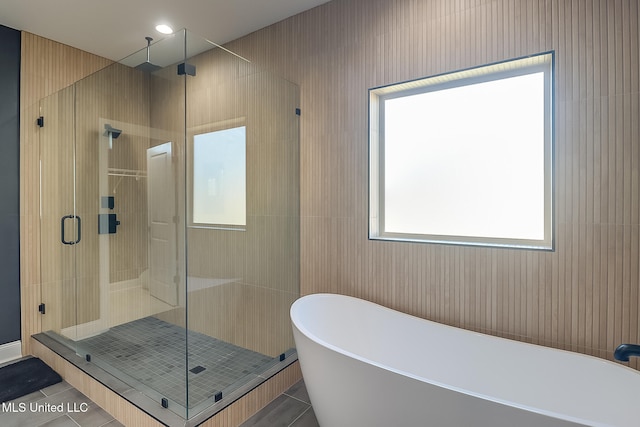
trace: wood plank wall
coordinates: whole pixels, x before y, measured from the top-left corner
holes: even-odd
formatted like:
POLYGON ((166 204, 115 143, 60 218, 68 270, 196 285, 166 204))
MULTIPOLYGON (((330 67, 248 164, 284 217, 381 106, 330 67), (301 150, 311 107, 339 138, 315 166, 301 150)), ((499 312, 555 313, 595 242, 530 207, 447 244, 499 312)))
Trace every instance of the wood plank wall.
POLYGON ((334 292, 361 297, 419 316, 470 329, 611 359, 614 347, 623 342, 640 342, 638 308, 640 239, 639 56, 639 2, 635 0, 335 0, 228 44, 230 49, 300 84, 301 96, 301 293, 334 292), (555 106, 555 252, 543 252, 368 241, 367 92, 369 88, 551 50, 556 51, 555 106))
MULTIPOLYGON (((231 49, 301 85, 301 289, 304 294, 327 291, 358 296, 427 318, 508 337, 610 358, 617 343, 639 341, 638 292, 640 250, 638 181, 639 45, 639 9, 637 0, 336 0, 281 22, 230 44, 231 49), (553 253, 376 242, 367 240, 367 88, 550 50, 556 51, 556 249, 553 253)), ((107 64, 106 60, 24 33, 21 93, 21 285, 23 308, 23 337, 38 331, 39 317, 33 308, 39 301, 37 154, 34 102, 107 64)))

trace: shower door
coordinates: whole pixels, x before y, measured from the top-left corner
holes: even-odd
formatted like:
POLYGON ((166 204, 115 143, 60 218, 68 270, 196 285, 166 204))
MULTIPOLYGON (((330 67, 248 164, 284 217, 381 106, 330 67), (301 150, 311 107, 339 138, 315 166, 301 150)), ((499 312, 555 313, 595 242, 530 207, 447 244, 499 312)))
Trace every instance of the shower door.
POLYGON ((41 266, 41 292, 42 298, 40 308, 43 331, 52 331, 67 338, 73 338, 76 333, 75 327, 78 323, 77 300, 76 249, 82 241, 82 218, 76 210, 74 170, 75 160, 75 87, 71 86, 41 100, 39 125, 40 171, 41 266))
POLYGON ((76 342, 83 337, 100 333, 108 328, 107 306, 109 302, 105 285, 101 277, 101 260, 106 256, 98 238, 98 211, 101 203, 97 196, 98 178, 97 170, 101 134, 93 124, 83 122, 78 112, 81 84, 75 84, 41 100, 39 137, 40 151, 41 283, 42 304, 41 309, 42 331, 55 333, 58 337, 68 340, 67 344, 77 350, 76 342))

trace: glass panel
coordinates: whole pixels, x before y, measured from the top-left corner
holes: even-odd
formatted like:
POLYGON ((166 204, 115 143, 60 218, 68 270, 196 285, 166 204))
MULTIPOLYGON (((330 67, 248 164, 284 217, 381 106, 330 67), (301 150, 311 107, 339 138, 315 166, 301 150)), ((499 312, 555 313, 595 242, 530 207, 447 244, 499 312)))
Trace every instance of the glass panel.
MULTIPOLYGON (((172 100, 166 117, 158 118, 152 115, 155 103, 163 103, 163 93, 184 93, 184 76, 177 74, 175 65, 164 67, 146 61, 134 67, 117 63, 77 83, 77 137, 82 143, 77 147, 78 205, 88 218, 86 248, 79 254, 78 277, 94 292, 87 292, 89 300, 100 307, 95 329, 77 341, 79 355, 91 354, 91 361, 160 403, 165 399, 169 409, 186 418, 186 330, 158 320, 160 313, 175 311, 184 314, 184 298, 180 298, 180 287, 184 288, 184 279, 179 276, 184 255, 184 235, 179 226, 184 184, 180 174, 184 141, 184 96, 172 100)), ((174 61, 183 58, 184 34, 178 34, 151 45, 149 57, 153 62, 171 54, 174 61), (164 48, 165 43, 173 46, 177 52, 164 48)))
POLYGON ((196 414, 215 401, 216 395, 224 397, 242 385, 255 382, 265 370, 278 363, 282 354, 288 358, 294 346, 288 314, 290 305, 299 295, 299 161, 297 108, 299 99, 297 86, 253 65, 246 60, 220 48, 213 48, 188 60, 198 69, 196 75, 187 79, 187 105, 188 177, 196 176, 200 161, 214 166, 224 161, 226 153, 218 152, 200 153, 198 136, 219 130, 242 127, 246 138, 246 195, 236 188, 234 197, 244 197, 246 205, 246 224, 241 231, 202 226, 197 209, 198 183, 191 182, 188 209, 194 206, 193 221, 187 232, 188 273, 187 290, 189 338, 189 415, 196 414))
POLYGON ((53 332, 67 338, 75 338, 77 325, 76 300, 75 247, 74 243, 78 238, 77 232, 79 224, 76 214, 74 200, 74 165, 75 161, 74 126, 75 119, 74 114, 75 87, 68 87, 40 101, 40 113, 46 125, 39 129, 40 163, 41 282, 41 291, 45 314, 41 316, 43 332, 53 332))

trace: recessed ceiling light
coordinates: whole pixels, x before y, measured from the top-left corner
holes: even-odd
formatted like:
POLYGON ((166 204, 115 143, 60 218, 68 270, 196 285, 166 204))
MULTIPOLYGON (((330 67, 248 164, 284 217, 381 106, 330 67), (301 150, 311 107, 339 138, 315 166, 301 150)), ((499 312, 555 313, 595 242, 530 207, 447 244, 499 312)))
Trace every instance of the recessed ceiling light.
POLYGON ((173 29, 169 26, 165 24, 160 24, 155 27, 155 28, 157 31, 163 34, 171 34, 173 33, 173 29))

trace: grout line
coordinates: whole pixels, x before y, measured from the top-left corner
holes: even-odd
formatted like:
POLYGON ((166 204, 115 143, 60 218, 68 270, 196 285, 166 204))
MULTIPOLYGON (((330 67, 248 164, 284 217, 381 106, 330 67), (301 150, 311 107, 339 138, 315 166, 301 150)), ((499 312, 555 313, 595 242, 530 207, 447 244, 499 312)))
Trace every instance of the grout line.
POLYGON ((281 394, 283 394, 284 395, 300 402, 303 403, 308 406, 311 407, 311 404, 308 402, 296 397, 285 392, 281 394))
POLYGON ((72 388, 73 388, 70 384, 63 379, 64 380, 60 383, 55 384, 44 388, 45 389, 38 390, 46 397, 50 397, 64 392, 72 388), (68 386, 66 388, 62 388, 58 390, 54 393, 48 393, 46 390, 52 387, 57 386, 58 386, 63 383, 64 383, 68 386))
POLYGON ((293 420, 291 424, 288 425, 288 427, 292 427, 303 415, 311 409, 311 406, 310 406, 304 410, 300 415, 293 420))
MULTIPOLYGON (((106 426, 114 421, 114 420, 117 421, 115 418, 112 418, 112 419, 97 427, 102 427, 106 426)), ((80 427, 82 427, 81 425, 80 427)))
POLYGON ((68 418, 75 424, 79 427, 84 427, 82 426, 74 419, 67 414, 64 415, 68 418))

